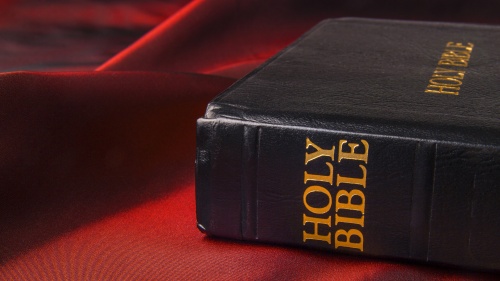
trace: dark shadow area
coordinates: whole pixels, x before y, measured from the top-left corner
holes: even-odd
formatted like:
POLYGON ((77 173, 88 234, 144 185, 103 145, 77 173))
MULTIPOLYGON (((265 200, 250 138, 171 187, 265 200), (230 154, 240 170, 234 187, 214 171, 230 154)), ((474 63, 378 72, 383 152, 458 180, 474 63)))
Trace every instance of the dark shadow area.
MULTIPOLYGON (((380 258, 337 252, 334 253, 329 250, 317 250, 287 245, 265 244, 261 242, 232 240, 215 237, 207 236, 203 239, 203 243, 216 246, 208 249, 226 248, 221 250, 220 255, 223 255, 224 250, 229 250, 234 247, 239 249, 248 259, 259 259, 260 251, 276 252, 277 257, 281 254, 299 259, 308 260, 308 267, 327 268, 333 264, 341 270, 351 268, 361 268, 360 273, 373 272, 373 275, 368 280, 435 280, 448 279, 452 280, 457 279, 484 280, 498 280, 498 275, 494 272, 484 272, 443 265, 416 262, 408 260, 380 258)), ((281 259, 276 263, 278 268, 273 271, 275 275, 270 276, 264 280, 281 280, 294 279, 313 280, 325 275, 324 272, 304 269, 304 264, 295 262, 293 259, 281 259), (318 276, 313 274, 317 272, 318 276)), ((326 269, 328 270, 336 271, 333 269, 326 269)), ((218 253, 210 253, 215 255, 218 253)))
MULTIPOLYGON (((460 0, 456 1, 452 0, 411 0, 407 1, 389 0, 375 1, 377 0, 360 0, 346 1, 330 1, 335 3, 335 9, 339 12, 340 16, 349 16, 379 18, 428 21, 482 23, 499 24, 500 20, 498 13, 500 10, 500 2, 493 0, 486 0, 470 1, 460 0)), ((314 3, 308 3, 310 7, 314 7, 314 3)), ((314 1, 318 3, 323 1, 314 1)))
POLYGON ((1 86, 0 151, 0 238, 1 244, 0 261, 5 261, 56 236, 136 205, 165 195, 174 189, 192 182, 194 171, 196 119, 202 116, 209 100, 234 81, 229 79, 191 75, 135 74, 101 74, 97 78, 92 75, 45 74, 41 75, 19 74, 15 77, 0 77, 1 86))
POLYGON ((184 6, 189 1, 160 1, 156 0, 92 1, 82 0, 64 1, 0 0, 0 71, 30 70, 34 71, 59 70, 93 70, 108 59, 128 46, 158 24, 184 6))

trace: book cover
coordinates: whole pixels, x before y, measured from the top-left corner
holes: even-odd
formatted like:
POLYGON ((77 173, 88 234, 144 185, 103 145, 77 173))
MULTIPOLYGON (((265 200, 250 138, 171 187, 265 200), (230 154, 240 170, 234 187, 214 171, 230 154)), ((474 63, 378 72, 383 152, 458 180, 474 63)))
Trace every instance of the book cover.
POLYGON ((500 243, 497 238, 500 231, 500 76, 500 28, 494 26, 357 19, 325 20, 266 63, 236 83, 209 104, 205 116, 197 121, 196 194, 198 227, 209 235, 380 257, 398 258, 490 270, 500 270, 500 243))

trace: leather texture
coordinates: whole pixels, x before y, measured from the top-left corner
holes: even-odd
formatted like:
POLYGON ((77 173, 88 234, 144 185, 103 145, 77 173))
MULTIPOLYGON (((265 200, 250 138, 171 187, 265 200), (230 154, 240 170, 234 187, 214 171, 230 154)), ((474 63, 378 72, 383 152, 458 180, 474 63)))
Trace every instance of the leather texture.
POLYGON ((500 113, 498 87, 500 28, 492 26, 355 19, 325 20, 265 64, 238 82, 210 103, 204 118, 198 120, 197 151, 197 215, 200 228, 210 235, 340 251, 365 255, 398 258, 490 270, 500 270, 500 243, 496 236, 500 229, 499 187, 500 175, 500 113), (448 42, 474 43, 459 95, 432 94, 424 92, 448 42), (356 184, 342 183, 337 176, 349 174, 357 178, 363 177, 359 165, 366 168, 366 185, 360 189, 364 196, 364 226, 336 222, 335 216, 349 216, 354 210, 343 211, 341 203, 335 203, 339 195, 360 188, 356 184), (330 161, 334 171, 333 184, 318 184, 326 188, 330 197, 319 192, 306 196, 305 190, 312 184, 305 180, 305 172, 329 175, 324 155, 304 165, 305 154, 316 151, 305 144, 307 138, 323 149, 335 146, 336 151, 330 161), (363 234, 363 250, 334 246, 333 234, 353 227, 363 234), (348 146, 339 144, 342 139, 359 145, 357 153, 363 153, 362 139, 369 143, 368 162, 339 159, 338 153, 350 151, 348 146), (319 218, 331 220, 331 226, 310 224, 303 216, 310 213, 305 201, 314 209, 333 203, 319 218), (322 235, 332 234, 330 243, 320 240, 306 240, 304 234, 316 232, 322 235))

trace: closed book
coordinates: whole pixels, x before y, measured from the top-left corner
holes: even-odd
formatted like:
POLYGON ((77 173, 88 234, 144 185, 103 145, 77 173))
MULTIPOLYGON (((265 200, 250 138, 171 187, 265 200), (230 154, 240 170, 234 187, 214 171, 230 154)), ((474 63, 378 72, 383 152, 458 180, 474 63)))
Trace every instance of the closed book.
POLYGON ((489 270, 500 270, 500 28, 496 26, 378 20, 348 18, 323 21, 291 45, 217 97, 208 105, 205 116, 197 122, 196 194, 198 227, 208 235, 237 239, 328 250, 362 255, 410 260, 489 270))

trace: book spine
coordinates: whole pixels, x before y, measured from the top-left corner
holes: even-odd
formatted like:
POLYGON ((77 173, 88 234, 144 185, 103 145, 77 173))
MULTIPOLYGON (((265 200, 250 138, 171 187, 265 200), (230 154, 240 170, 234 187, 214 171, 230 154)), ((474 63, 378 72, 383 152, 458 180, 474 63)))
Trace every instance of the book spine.
POLYGON ((427 140, 309 128, 294 126, 275 126, 221 118, 198 120, 196 188, 198 225, 206 234, 230 238, 299 246, 374 256, 400 258, 495 270, 500 268, 496 235, 500 229, 500 211, 496 204, 499 197, 500 153, 498 147, 476 146, 427 140))

